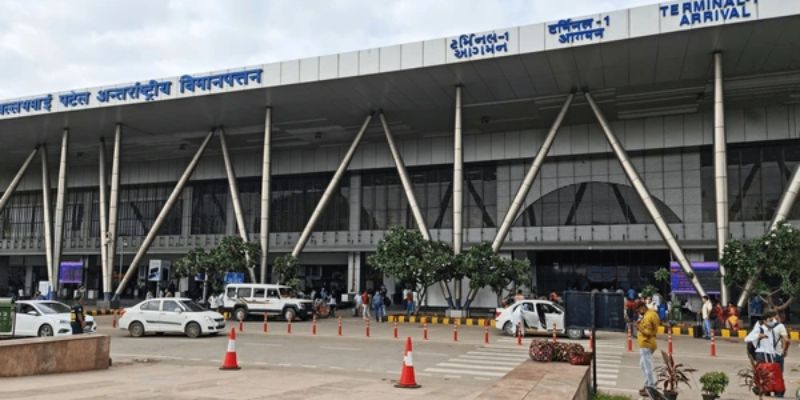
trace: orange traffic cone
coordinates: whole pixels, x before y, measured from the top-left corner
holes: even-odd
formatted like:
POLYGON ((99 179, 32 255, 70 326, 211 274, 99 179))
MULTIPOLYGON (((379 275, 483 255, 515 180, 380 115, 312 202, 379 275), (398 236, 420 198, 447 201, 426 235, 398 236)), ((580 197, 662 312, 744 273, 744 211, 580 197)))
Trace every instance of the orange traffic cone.
POLYGON ((243 320, 240 319, 239 322, 239 332, 243 332, 243 320))
POLYGON ((287 334, 292 334, 292 318, 290 318, 287 322, 287 334))
POLYGON ((113 314, 112 312, 112 328, 117 328, 117 322, 116 315, 117 315, 115 311, 113 314))
POLYGON ((454 342, 458 342, 458 325, 459 324, 455 323, 453 325, 453 340, 454 342))
POLYGON ((342 336, 343 334, 342 318, 340 315, 338 318, 338 336, 342 336))
POLYGON ((711 357, 715 357, 717 356, 716 352, 715 337, 715 332, 713 329, 711 332, 710 355, 711 357))
POLYGON ((312 320, 312 336, 316 336, 317 332, 317 320, 315 315, 312 320))
POLYGON ((268 318, 268 314, 265 312, 264 316, 263 331, 266 335, 269 331, 268 318))
POLYGON ((424 322, 423 323, 423 338, 425 341, 429 340, 428 333, 428 326, 426 321, 424 322))
POLYGON ((632 352, 633 351, 632 336, 631 328, 629 325, 627 332, 627 350, 628 352, 632 352))
POLYGON ((416 383, 413 364, 412 349, 412 342, 410 337, 407 337, 400 379, 394 386, 398 388, 418 388, 422 387, 416 383))
POLYGON ((370 337, 370 322, 368 318, 365 322, 366 322, 365 327, 365 337, 370 337))
POLYGON ((398 323, 396 318, 394 321, 393 337, 396 339, 398 338, 398 323))
POLYGON ((237 370, 241 368, 238 365, 236 352, 235 347, 236 336, 235 332, 235 328, 231 328, 227 350, 220 370, 237 370))
POLYGON ((489 343, 489 326, 487 322, 484 327, 484 344, 488 345, 489 343))
POLYGON ((521 346, 523 343, 523 339, 522 330, 520 325, 518 322, 516 331, 517 345, 521 346))

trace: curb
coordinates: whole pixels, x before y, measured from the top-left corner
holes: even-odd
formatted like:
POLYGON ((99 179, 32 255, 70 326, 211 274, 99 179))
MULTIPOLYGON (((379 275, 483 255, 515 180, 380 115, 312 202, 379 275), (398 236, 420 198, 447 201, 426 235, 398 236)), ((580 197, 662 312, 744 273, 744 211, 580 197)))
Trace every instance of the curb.
POLYGON ((92 310, 86 311, 86 314, 94 317, 102 315, 110 315, 114 314, 119 315, 121 309, 94 309, 96 310, 92 310))
POLYGON ((407 317, 403 315, 389 315, 387 318, 387 322, 391 323, 395 322, 412 324, 417 323, 421 324, 426 322, 430 324, 437 324, 442 325, 457 324, 463 326, 469 326, 484 327, 487 323, 492 327, 496 327, 496 322, 494 319, 480 318, 459 318, 453 319, 443 316, 436 315, 432 316, 411 316, 407 317))

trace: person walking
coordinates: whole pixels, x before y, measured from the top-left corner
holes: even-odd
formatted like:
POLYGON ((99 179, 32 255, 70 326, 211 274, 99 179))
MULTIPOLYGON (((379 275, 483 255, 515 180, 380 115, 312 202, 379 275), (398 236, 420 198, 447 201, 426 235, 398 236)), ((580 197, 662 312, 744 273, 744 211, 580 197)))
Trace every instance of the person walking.
POLYGON ((750 325, 751 329, 756 325, 757 321, 761 320, 763 315, 763 302, 758 294, 753 294, 749 302, 749 308, 748 312, 750 321, 750 325))
POLYGON ((362 304, 362 300, 361 295, 357 290, 354 296, 354 302, 355 306, 354 306, 352 314, 353 317, 358 317, 361 312, 362 304))
POLYGON ((329 297, 328 300, 329 316, 335 318, 336 316, 336 309, 337 305, 336 298, 335 294, 332 292, 329 297))
POLYGON ((408 317, 412 314, 414 313, 415 308, 413 291, 409 289, 405 291, 405 299, 404 297, 405 307, 405 316, 408 317))
MULTIPOLYGON (((785 327, 779 320, 776 312, 771 310, 764 313, 763 318, 764 323, 756 323, 752 330, 745 339, 746 343, 754 348, 755 361, 759 363, 763 363, 767 362, 779 364, 781 375, 783 374, 785 357, 788 355, 788 350, 790 345, 788 333, 785 327)), ((781 398, 785 396, 783 392, 772 393, 776 397, 781 398)))
POLYGON ((637 342, 640 349, 640 365, 644 378, 644 386, 639 392, 640 396, 648 397, 647 388, 655 388, 656 384, 653 368, 653 355, 657 348, 656 337, 660 323, 660 320, 656 312, 649 308, 646 303, 639 303, 637 306, 637 312, 642 318, 637 324, 637 342))
POLYGON ((377 322, 382 322, 383 316, 383 310, 384 304, 383 299, 384 297, 380 291, 376 291, 373 296, 372 301, 373 311, 377 322))
POLYGON ((710 300, 708 296, 702 296, 703 302, 701 313, 703 324, 703 339, 710 339, 711 335, 711 318, 713 307, 710 300))
POLYGON ((364 320, 368 320, 370 317, 370 306, 371 308, 370 298, 369 294, 367 290, 364 290, 361 295, 362 301, 362 316, 364 320))

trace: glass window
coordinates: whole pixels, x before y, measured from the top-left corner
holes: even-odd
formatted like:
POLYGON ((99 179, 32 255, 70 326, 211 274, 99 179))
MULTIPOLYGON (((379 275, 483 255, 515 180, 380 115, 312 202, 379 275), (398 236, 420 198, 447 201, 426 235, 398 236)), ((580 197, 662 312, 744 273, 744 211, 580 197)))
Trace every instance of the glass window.
POLYGON ((162 303, 162 311, 165 312, 180 312, 183 310, 182 309, 178 302, 173 300, 164 300, 162 303))
POLYGON ((159 309, 160 301, 158 300, 152 300, 154 301, 149 301, 144 303, 140 306, 140 310, 145 311, 158 311, 159 309))
POLYGON ((250 289, 252 288, 238 288, 237 293, 237 297, 240 298, 247 298, 251 297, 252 290, 250 289))
POLYGON ((39 313, 32 305, 23 303, 19 305, 18 310, 17 312, 21 314, 27 314, 30 312, 34 312, 36 316, 40 314, 39 313))
POLYGON ((184 309, 191 312, 202 312, 207 311, 204 307, 192 301, 180 301, 180 304, 183 305, 184 309))
POLYGON ((259 299, 261 299, 265 297, 265 295, 266 289, 262 288, 255 288, 254 291, 253 297, 259 299))
MULTIPOLYGON (((120 236, 145 236, 149 231, 157 216, 162 209, 172 189, 171 185, 141 185, 137 186, 123 186, 119 192, 118 227, 120 236)), ((159 235, 181 235, 182 206, 183 202, 179 200, 172 207, 159 231, 159 235)))
POLYGON ((278 290, 276 289, 268 289, 267 292, 267 297, 270 298, 279 298, 278 290))
POLYGON ((223 181, 215 181, 211 182, 196 182, 191 185, 192 189, 192 207, 191 234, 221 234, 225 232, 227 209, 228 185, 223 181))

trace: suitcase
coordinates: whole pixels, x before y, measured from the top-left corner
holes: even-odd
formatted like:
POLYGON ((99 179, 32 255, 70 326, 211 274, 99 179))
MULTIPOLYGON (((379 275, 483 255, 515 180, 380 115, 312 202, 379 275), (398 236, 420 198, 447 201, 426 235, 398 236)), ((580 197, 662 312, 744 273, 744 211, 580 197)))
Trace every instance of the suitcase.
POLYGON ((761 393, 784 393, 786 389, 779 363, 773 362, 761 362, 756 365, 757 371, 762 371, 766 375, 770 377, 763 383, 758 388, 761 393))

